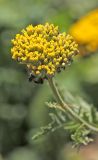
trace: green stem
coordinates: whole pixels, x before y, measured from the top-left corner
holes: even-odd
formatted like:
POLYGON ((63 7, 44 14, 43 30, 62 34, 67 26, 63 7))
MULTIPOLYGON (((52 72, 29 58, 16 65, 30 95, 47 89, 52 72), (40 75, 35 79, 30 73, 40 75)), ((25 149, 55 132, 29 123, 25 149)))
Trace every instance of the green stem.
POLYGON ((61 107, 69 113, 72 117, 85 125, 86 127, 95 132, 98 132, 98 128, 95 127, 91 124, 90 124, 82 118, 81 117, 77 115, 78 114, 74 112, 71 107, 68 106, 63 100, 61 96, 57 87, 56 86, 55 81, 54 83, 53 78, 48 78, 48 81, 51 88, 53 92, 53 93, 55 96, 57 100, 61 107))

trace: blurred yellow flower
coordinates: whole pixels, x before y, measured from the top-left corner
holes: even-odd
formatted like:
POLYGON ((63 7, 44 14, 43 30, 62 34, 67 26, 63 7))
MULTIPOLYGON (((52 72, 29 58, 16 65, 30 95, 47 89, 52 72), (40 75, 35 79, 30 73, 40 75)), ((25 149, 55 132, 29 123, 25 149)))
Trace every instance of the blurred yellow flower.
POLYGON ((85 16, 83 17, 74 24, 71 27, 69 31, 69 32, 80 45, 85 45, 86 49, 91 52, 96 51, 98 48, 98 9, 97 9, 93 11, 92 11, 85 16))
POLYGON ((50 76, 54 76, 55 72, 57 71, 57 72, 61 70, 63 67, 63 69, 71 62, 72 58, 78 51, 77 46, 78 46, 70 35, 66 35, 66 33, 59 33, 58 27, 51 24, 46 23, 45 25, 39 25, 35 26, 29 25, 24 31, 23 29, 21 34, 17 34, 15 38, 12 41, 13 46, 11 50, 12 56, 12 58, 20 62, 21 63, 26 64, 28 68, 33 75, 33 76, 43 78, 50 76))

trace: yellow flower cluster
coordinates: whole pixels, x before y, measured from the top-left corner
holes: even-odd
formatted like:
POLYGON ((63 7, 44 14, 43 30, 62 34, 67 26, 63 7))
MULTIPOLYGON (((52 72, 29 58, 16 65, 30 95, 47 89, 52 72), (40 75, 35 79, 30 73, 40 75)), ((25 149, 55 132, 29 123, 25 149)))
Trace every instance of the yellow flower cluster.
POLYGON ((73 39, 72 36, 68 35, 65 34, 67 33, 59 33, 58 27, 51 24, 46 23, 45 25, 40 25, 34 26, 30 25, 24 30, 22 30, 22 33, 16 35, 15 39, 12 40, 13 47, 11 50, 13 60, 14 59, 22 63, 27 65, 27 66, 34 76, 42 77, 43 78, 54 75, 56 71, 60 71, 61 69, 66 67, 67 64, 71 61, 73 56, 78 52, 77 45, 73 39))
POLYGON ((93 11, 92 11, 78 21, 74 24, 71 27, 69 32, 75 39, 79 44, 84 45, 85 45, 87 50, 93 52, 91 51, 96 51, 97 48, 98 50, 98 9, 97 9, 93 11))

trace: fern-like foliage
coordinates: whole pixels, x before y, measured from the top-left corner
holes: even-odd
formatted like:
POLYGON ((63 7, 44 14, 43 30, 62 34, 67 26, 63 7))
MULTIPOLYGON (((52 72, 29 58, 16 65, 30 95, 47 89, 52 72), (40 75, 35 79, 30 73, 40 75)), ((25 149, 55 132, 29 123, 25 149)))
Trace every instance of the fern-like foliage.
MULTIPOLYGON (((51 113, 50 111, 49 115, 51 118, 51 124, 50 122, 47 126, 41 127, 40 131, 36 133, 37 134, 32 137, 33 140, 38 138, 43 135, 53 132, 59 129, 62 129, 68 132, 73 143, 73 146, 77 146, 81 144, 87 145, 90 142, 94 140, 91 137, 91 136, 93 133, 91 129, 87 128, 87 126, 81 122, 80 122, 69 115, 68 114, 60 105, 56 103, 46 102, 46 104, 50 109, 51 107, 51 113)), ((72 107, 73 111, 76 113, 87 122, 93 125, 94 126, 98 126, 98 113, 95 108, 94 106, 90 105, 82 99, 81 98, 77 98, 68 93, 66 93, 66 104, 72 107)))

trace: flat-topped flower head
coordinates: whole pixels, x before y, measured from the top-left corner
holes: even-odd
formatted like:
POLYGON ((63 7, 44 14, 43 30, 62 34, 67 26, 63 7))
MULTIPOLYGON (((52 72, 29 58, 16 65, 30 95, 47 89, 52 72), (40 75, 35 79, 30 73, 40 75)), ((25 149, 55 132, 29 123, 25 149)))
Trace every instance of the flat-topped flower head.
POLYGON ((26 64, 26 65, 30 71, 33 76, 34 80, 36 78, 43 79, 54 76, 55 73, 61 71, 61 69, 64 69, 72 60, 73 56, 75 56, 78 52, 77 46, 78 46, 74 40, 73 40, 72 36, 68 35, 64 32, 63 33, 59 33, 59 30, 57 25, 56 28, 53 24, 49 24, 47 23, 44 25, 40 25, 34 26, 30 25, 24 30, 22 30, 21 34, 17 34, 15 38, 15 39, 12 40, 13 47, 11 50, 13 60, 14 59, 20 62, 21 63, 26 64))

